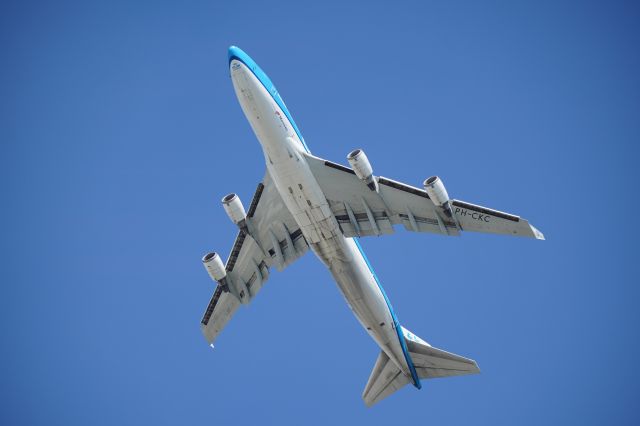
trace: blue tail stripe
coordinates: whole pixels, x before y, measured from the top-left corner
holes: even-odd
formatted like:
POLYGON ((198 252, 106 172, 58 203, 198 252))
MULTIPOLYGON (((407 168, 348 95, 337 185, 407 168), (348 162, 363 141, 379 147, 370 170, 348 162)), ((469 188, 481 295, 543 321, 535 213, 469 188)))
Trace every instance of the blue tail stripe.
POLYGON ((308 154, 310 152, 302 136, 289 111, 283 101, 274 85, 266 74, 249 55, 236 46, 231 46, 228 51, 228 58, 229 64, 235 59, 245 64, 252 72, 269 93, 288 119, 305 149, 308 154))
POLYGON ((401 345, 404 356, 412 376, 415 388, 421 389, 421 384, 414 365, 407 348, 406 341, 401 327, 388 298, 377 276, 363 250, 359 243, 358 238, 353 238, 360 253, 365 261, 377 284, 384 298, 393 320, 397 335, 401 345))

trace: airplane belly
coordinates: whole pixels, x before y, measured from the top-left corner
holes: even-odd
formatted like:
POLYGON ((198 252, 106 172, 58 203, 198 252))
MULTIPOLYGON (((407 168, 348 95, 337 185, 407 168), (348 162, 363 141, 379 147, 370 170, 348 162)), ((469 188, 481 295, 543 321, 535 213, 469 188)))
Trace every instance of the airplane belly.
POLYGON ((264 151, 267 169, 286 206, 292 214, 311 249, 330 271, 353 313, 369 334, 396 365, 408 375, 408 369, 396 329, 396 325, 387 300, 362 254, 353 240, 345 238, 323 192, 310 169, 305 156, 306 146, 302 143, 294 125, 265 88, 245 65, 237 61, 231 61, 231 71, 234 88, 242 108, 264 151))
POLYGON ((243 110, 263 149, 268 170, 287 207, 294 217, 308 243, 315 243, 341 235, 337 222, 324 195, 309 168, 304 155, 305 150, 294 128, 285 113, 273 99, 271 95, 244 64, 236 61, 231 65, 232 79, 236 93, 243 110))
POLYGON ((341 236, 332 241, 327 241, 312 248, 315 253, 328 267, 333 277, 352 311, 367 332, 396 365, 403 371, 409 374, 408 367, 397 335, 396 326, 385 297, 382 292, 366 262, 360 253, 354 240, 341 236))

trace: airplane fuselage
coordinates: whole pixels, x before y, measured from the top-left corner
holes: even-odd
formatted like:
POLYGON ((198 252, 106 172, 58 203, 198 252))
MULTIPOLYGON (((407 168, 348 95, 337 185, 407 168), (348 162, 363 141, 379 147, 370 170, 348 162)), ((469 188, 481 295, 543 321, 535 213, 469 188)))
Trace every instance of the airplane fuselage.
POLYGON ((420 387, 420 382, 408 352, 402 331, 387 297, 357 240, 350 238, 345 238, 324 194, 311 171, 306 159, 311 155, 296 125, 272 83, 257 65, 240 51, 236 52, 230 51, 230 71, 235 91, 244 113, 257 137, 263 149, 267 169, 287 208, 294 217, 311 249, 330 271, 354 314, 369 334, 400 370, 411 379, 415 386, 420 387))

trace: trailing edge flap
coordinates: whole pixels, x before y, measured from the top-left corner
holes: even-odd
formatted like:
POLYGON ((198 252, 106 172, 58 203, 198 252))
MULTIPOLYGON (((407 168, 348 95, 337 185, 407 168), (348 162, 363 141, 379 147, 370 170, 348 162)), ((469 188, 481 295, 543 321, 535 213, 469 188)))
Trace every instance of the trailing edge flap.
MULTIPOLYGON (((431 346, 427 343, 403 327, 403 332, 407 344, 407 348, 420 379, 426 379, 479 373, 479 369, 475 361, 431 346)), ((375 404, 411 382, 411 378, 400 370, 383 351, 379 355, 362 396, 367 407, 375 404)))
POLYGON ((459 231, 454 221, 444 214, 444 210, 433 203, 426 191, 388 178, 378 177, 379 191, 371 191, 355 174, 351 168, 306 154, 306 161, 330 205, 332 211, 346 237, 378 236, 394 233, 393 225, 403 225, 407 230, 415 232, 429 232, 450 235, 458 235, 459 231))

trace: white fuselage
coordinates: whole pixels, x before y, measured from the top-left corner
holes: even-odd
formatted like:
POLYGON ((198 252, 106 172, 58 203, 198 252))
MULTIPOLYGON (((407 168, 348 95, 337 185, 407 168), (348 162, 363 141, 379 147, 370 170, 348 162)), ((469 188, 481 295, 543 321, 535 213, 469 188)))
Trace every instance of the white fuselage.
POLYGON ((288 209, 293 215, 312 251, 329 269, 353 312, 363 326, 380 347, 403 372, 410 376, 410 369, 404 354, 401 339, 396 329, 398 325, 392 312, 391 307, 357 242, 350 238, 344 237, 325 197, 306 161, 309 153, 285 113, 260 81, 243 62, 233 59, 229 65, 235 91, 242 108, 263 149, 268 172, 288 209))

